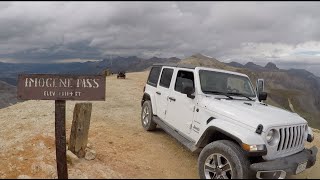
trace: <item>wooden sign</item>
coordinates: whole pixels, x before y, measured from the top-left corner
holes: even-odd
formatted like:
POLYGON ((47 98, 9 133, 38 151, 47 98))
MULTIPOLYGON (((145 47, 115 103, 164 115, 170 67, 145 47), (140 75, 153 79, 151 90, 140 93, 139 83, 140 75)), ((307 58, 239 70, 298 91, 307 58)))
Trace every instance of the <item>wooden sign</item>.
POLYGON ((60 75, 38 74, 24 74, 18 76, 18 99, 25 100, 76 100, 105 101, 105 77, 98 75, 79 76, 73 75, 60 75))
POLYGON ((97 101, 105 101, 105 89, 106 87, 105 76, 93 75, 83 76, 85 75, 61 75, 39 74, 23 74, 18 76, 18 88, 17 93, 18 99, 25 100, 55 100, 55 133, 56 155, 57 170, 59 179, 68 179, 68 174, 66 152, 66 132, 65 127, 66 107, 66 100, 74 100, 97 101))

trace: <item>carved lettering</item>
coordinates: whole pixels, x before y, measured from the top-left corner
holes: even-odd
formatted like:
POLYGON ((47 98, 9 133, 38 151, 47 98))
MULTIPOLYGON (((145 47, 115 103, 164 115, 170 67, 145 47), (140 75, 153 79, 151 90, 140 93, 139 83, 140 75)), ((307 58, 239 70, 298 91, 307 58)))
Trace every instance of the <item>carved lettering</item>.
POLYGON ((27 100, 31 99, 42 100, 97 100, 105 100, 105 77, 100 75, 77 76, 71 75, 64 75, 34 74, 29 75, 19 75, 18 84, 18 95, 19 99, 27 100))
POLYGON ((98 81, 97 83, 98 79, 93 79, 93 83, 94 82, 96 86, 92 87, 95 88, 99 88, 99 84, 98 81))

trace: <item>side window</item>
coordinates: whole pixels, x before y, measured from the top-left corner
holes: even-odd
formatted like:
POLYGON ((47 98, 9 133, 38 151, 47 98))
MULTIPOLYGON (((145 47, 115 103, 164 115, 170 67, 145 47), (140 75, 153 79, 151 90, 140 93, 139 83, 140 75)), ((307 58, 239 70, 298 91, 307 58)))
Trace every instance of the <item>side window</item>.
POLYGON ((152 67, 152 68, 149 75, 147 82, 147 84, 148 84, 155 87, 157 86, 158 79, 160 74, 161 68, 162 67, 152 67))
POLYGON ((182 92, 182 89, 184 85, 186 85, 190 86, 194 88, 194 76, 193 72, 181 70, 178 71, 178 72, 176 81, 174 90, 180 92, 182 92))
POLYGON ((164 68, 162 72, 162 73, 159 85, 166 88, 169 88, 173 73, 173 69, 165 68, 164 68))

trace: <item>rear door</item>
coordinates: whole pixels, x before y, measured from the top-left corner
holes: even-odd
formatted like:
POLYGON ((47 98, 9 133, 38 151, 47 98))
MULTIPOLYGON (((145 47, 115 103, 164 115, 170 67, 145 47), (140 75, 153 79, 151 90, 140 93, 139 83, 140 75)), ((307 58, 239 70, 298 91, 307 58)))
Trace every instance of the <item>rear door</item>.
POLYGON ((153 113, 156 115, 157 113, 157 106, 155 96, 156 98, 155 93, 157 90, 158 81, 159 79, 162 67, 163 66, 153 66, 150 71, 148 78, 147 83, 145 87, 145 92, 150 95, 152 106, 153 113))
POLYGON ((184 134, 189 134, 191 131, 194 115, 195 106, 196 102, 196 97, 193 99, 189 98, 186 94, 182 93, 182 84, 185 83, 193 83, 193 87, 195 87, 194 78, 194 73, 192 70, 186 69, 178 69, 177 72, 176 78, 173 83, 173 87, 170 94, 169 99, 167 116, 166 117, 169 124, 174 127, 179 131, 184 134))
POLYGON ((158 117, 164 121, 165 121, 167 110, 168 101, 168 97, 170 93, 170 86, 174 69, 169 67, 163 67, 158 84, 156 94, 155 94, 157 106, 157 113, 158 117))

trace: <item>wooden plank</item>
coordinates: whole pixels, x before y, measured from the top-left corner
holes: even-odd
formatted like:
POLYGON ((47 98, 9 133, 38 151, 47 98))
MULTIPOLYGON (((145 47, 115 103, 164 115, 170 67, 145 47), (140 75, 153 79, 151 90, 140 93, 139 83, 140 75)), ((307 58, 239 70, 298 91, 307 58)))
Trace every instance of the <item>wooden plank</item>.
POLYGON ((92 103, 77 103, 75 106, 73 115, 73 119, 70 136, 69 150, 79 157, 80 158, 86 157, 85 156, 85 150, 87 146, 88 140, 88 135, 89 131, 91 114, 92 110, 92 103))
POLYGON ((82 100, 101 101, 105 101, 105 86, 106 82, 105 76, 99 75, 66 75, 44 74, 20 74, 18 78, 18 90, 17 88, 18 99, 25 100, 82 100))
POLYGON ((62 100, 56 100, 55 103, 55 130, 56 150, 56 158, 57 166, 58 178, 61 179, 68 179, 67 161, 66 156, 66 131, 65 126, 66 110, 65 112, 66 105, 66 101, 62 100))

